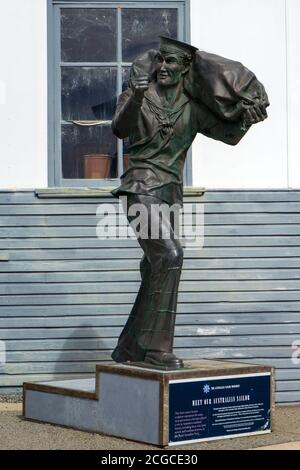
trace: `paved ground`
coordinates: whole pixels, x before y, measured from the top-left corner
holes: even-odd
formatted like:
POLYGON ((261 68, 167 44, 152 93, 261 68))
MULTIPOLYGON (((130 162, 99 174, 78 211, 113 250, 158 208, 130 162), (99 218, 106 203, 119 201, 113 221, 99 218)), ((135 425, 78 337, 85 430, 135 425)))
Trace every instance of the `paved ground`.
POLYGON ((2 404, 3 403, 21 403, 23 395, 22 392, 18 392, 20 393, 10 394, 1 394, 0 397, 0 408, 2 404))
MULTIPOLYGON (((32 449, 36 450, 49 449, 74 449, 97 450, 137 450, 158 449, 157 447, 116 438, 73 430, 51 425, 35 423, 24 420, 21 415, 21 405, 16 403, 0 403, 0 449, 32 449)), ((170 451, 177 449, 186 450, 204 449, 208 450, 229 449, 253 449, 272 445, 276 448, 284 450, 287 448, 300 451, 300 406, 290 406, 288 407, 277 407, 275 412, 274 431, 270 434, 265 435, 199 443, 182 446, 171 447, 170 451), (283 443, 291 443, 286 446, 277 446, 283 443)))
POLYGON ((300 441, 296 441, 298 442, 292 442, 281 444, 268 446, 256 448, 251 450, 300 450, 300 441))

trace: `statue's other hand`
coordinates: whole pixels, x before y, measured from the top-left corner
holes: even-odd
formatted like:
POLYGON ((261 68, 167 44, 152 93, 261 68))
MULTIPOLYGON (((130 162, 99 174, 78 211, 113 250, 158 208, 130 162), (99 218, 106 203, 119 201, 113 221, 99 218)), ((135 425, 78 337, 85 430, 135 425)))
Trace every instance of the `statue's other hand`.
POLYGON ((266 109, 266 107, 262 104, 258 102, 258 103, 246 109, 244 115, 244 119, 246 124, 249 125, 255 124, 259 122, 263 121, 268 117, 266 109))
POLYGON ((133 94, 134 99, 138 101, 142 101, 145 92, 149 87, 149 80, 148 75, 142 75, 144 76, 139 76, 134 78, 131 83, 133 94))

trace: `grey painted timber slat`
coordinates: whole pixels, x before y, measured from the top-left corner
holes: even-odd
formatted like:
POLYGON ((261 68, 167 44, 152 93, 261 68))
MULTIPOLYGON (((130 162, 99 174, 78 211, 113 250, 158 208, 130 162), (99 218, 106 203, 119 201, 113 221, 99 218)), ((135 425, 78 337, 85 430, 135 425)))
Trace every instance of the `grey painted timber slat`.
MULTIPOLYGON (((14 374, 7 375, 5 378, 5 382, 7 385, 7 387, 11 387, 11 391, 18 389, 22 386, 23 382, 37 382, 44 381, 61 380, 65 380, 79 378, 89 378, 93 376, 93 372, 78 372, 80 373, 73 372, 65 374, 61 373, 56 372, 52 373, 27 374, 26 373, 14 375, 14 374)), ((5 387, 1 387, 0 392, 5 393, 5 387)), ((1 381, 1 375, 0 378, 1 381)))
MULTIPOLYGON (((5 364, 4 369, 6 374, 22 374, 29 373, 27 374, 40 373, 46 374, 53 373, 51 374, 58 373, 88 373, 92 374, 95 370, 96 365, 100 360, 92 362, 82 362, 80 363, 71 361, 66 363, 53 363, 49 362, 43 363, 9 363, 5 364)), ((102 361, 105 361, 109 359, 109 352, 102 352, 102 361)))
MULTIPOLYGON (((242 214, 251 213, 262 213, 266 214, 275 213, 283 214, 290 213, 299 213, 300 206, 300 202, 249 202, 206 202, 204 198, 197 202, 190 202, 186 201, 184 205, 185 213, 188 213, 195 209, 195 204, 203 204, 205 213, 208 214, 238 213, 242 214)), ((0 197, 0 216, 11 215, 56 215, 95 215, 97 209, 101 203, 101 201, 90 203, 77 202, 70 204, 41 204, 3 204, 0 197)), ((114 199, 110 201, 115 210, 119 211, 122 207, 120 203, 114 199)))
MULTIPOLYGON (((265 335, 225 336, 203 337, 175 337, 175 347, 181 348, 184 347, 199 347, 203 348, 207 347, 214 348, 233 347, 231 348, 248 347, 272 347, 276 346, 280 347, 287 346, 291 354, 292 349, 291 344, 298 339, 298 334, 287 334, 269 335, 265 335)), ((116 343, 116 338, 70 338, 66 339, 57 339, 13 340, 6 340, 6 351, 27 351, 74 350, 93 350, 98 349, 101 344, 103 348, 112 349, 116 343)))
MULTIPOLYGON (((35 382, 42 381, 59 380, 63 380, 81 378, 90 378, 94 376, 94 370, 86 372, 82 371, 78 373, 74 372, 69 373, 60 373, 56 371, 53 373, 44 373, 34 374, 26 373, 14 375, 14 374, 7 375, 5 378, 8 387, 13 387, 18 388, 24 382, 35 382)), ((279 380, 300 380, 300 370, 292 369, 283 369, 277 368, 277 373, 276 375, 279 380)), ((5 393, 5 387, 4 390, 1 386, 1 390, 5 393)))
MULTIPOLYGON (((53 294, 49 295, 45 294, 33 295, 2 295, 0 298, 0 306, 19 305, 39 305, 92 304, 120 304, 133 303, 137 293, 118 293, 108 292, 110 293, 92 294, 53 294)), ((180 292, 178 298, 179 303, 186 302, 196 303, 207 302, 245 302, 268 301, 272 302, 279 301, 295 301, 300 303, 300 293, 297 289, 296 291, 280 291, 266 292, 262 291, 244 292, 187 292, 189 293, 180 292)))
POLYGON ((297 369, 281 368, 277 366, 276 367, 276 376, 277 380, 299 380, 300 378, 300 368, 297 369))
MULTIPOLYGON (((101 239, 86 237, 68 238, 58 237, 56 238, 22 238, 0 239, 0 249, 11 249, 15 250, 32 249, 43 249, 88 248, 118 248, 122 247, 135 248, 139 246, 136 240, 130 239, 101 239)), ((205 236, 204 244, 204 248, 211 247, 215 248, 220 247, 252 247, 256 248, 261 246, 268 247, 300 247, 300 236, 278 236, 274 235, 266 236, 245 236, 241 237, 233 235, 224 237, 220 236, 205 236)))
MULTIPOLYGON (((85 248, 78 249, 66 248, 62 249, 18 250, 10 250, 9 256, 3 254, 5 260, 11 259, 11 261, 28 260, 32 261, 41 260, 70 260, 109 259, 140 259, 143 253, 140 248, 132 247, 128 247, 110 248, 108 251, 101 246, 93 249, 85 248)), ((185 249, 185 259, 196 258, 206 259, 241 258, 300 258, 300 247, 240 247, 230 248, 225 247, 221 248, 185 249)))
POLYGON ((300 392, 298 391, 291 391, 293 392, 287 391, 283 391, 285 392, 276 392, 276 401, 282 403, 299 403, 300 401, 300 392))
MULTIPOLYGON (((293 364, 289 358, 246 358, 248 359, 243 358, 239 358, 239 362, 254 364, 269 366, 279 368, 286 368, 299 370, 299 365, 293 364)), ((190 348, 191 349, 183 349, 177 348, 176 351, 179 355, 180 353, 183 359, 196 359, 198 356, 198 350, 190 348)), ((209 357, 208 355, 208 359, 214 359, 214 357, 209 357)))
MULTIPOLYGON (((53 293, 53 294, 88 293, 113 293, 115 292, 136 293, 139 287, 139 283, 138 279, 134 282, 126 282, 119 280, 111 282, 104 278, 98 283, 93 282, 59 283, 48 283, 44 282, 28 283, 0 283, 0 295, 44 294, 53 293)), ((181 292, 199 292, 248 291, 295 291, 300 290, 300 279, 296 280, 278 280, 272 281, 268 280, 250 281, 244 281, 240 280, 236 281, 187 281, 181 280, 179 288, 181 292)))
MULTIPOLYGON (((69 350, 64 348, 61 350, 39 351, 8 351, 6 356, 7 363, 22 362, 65 362, 76 361, 80 362, 91 361, 102 361, 104 352, 105 354, 115 346, 116 342, 110 339, 100 341, 96 350, 81 350, 78 348, 75 350, 69 350)), ((192 348, 198 348, 199 357, 203 358, 208 357, 217 359, 230 358, 252 359, 259 358, 277 358, 279 359, 290 358, 290 348, 286 347, 254 347, 250 348, 244 347, 229 348, 221 345, 217 348, 209 347, 204 347, 194 342, 192 346, 187 346, 183 340, 174 347, 181 350, 185 349, 188 351, 192 348)))
MULTIPOLYGON (((96 365, 100 360, 95 361, 88 361, 79 363, 75 361, 51 363, 52 362, 38 363, 31 362, 27 363, 7 363, 5 366, 5 373, 10 375, 13 374, 55 373, 94 373, 96 365)), ((282 367, 287 367, 290 361, 287 359, 269 358, 266 363, 266 358, 253 360, 252 358, 246 359, 240 358, 239 361, 244 362, 255 363, 263 365, 273 366, 276 364, 282 367)), ((181 351, 177 350, 181 354, 184 359, 196 359, 198 356, 198 350, 185 350, 181 351)), ((106 351, 102 351, 101 356, 101 361, 106 361, 110 359, 110 353, 106 351)), ((292 368, 296 368, 295 364, 292 368)))
MULTIPOLYGON (((266 214, 275 213, 283 214, 290 213, 299 213, 300 206, 299 202, 271 202, 243 202, 245 203, 237 202, 207 202, 204 198, 200 203, 204 205, 206 214, 210 214, 217 213, 221 214, 226 213, 242 213, 246 214, 249 213, 262 213, 266 214)), ((1 207, 0 212, 1 214, 1 207)))
MULTIPOLYGON (((13 352, 7 352, 6 358, 7 363, 46 362, 67 362, 74 361, 78 362, 93 361, 99 361, 103 360, 104 350, 108 350, 111 349, 111 345, 108 347, 104 347, 107 345, 100 345, 96 350, 82 350, 78 349, 75 351, 60 350, 56 351, 35 351, 13 352)), ((242 359, 265 358, 290 358, 290 348, 285 347, 275 348, 277 347, 267 348, 258 347, 250 348, 243 347, 237 348, 231 348, 219 347, 218 349, 210 348, 204 348, 199 345, 199 357, 202 358, 208 357, 217 359, 228 358, 242 359)), ((186 345, 182 347, 188 347, 186 345)))
MULTIPOLYGON (((97 270, 92 271, 71 271, 59 272, 55 271, 43 272, 10 272, 0 273, 0 283, 8 285, 22 283, 53 283, 57 282, 62 283, 80 283, 107 282, 140 281, 140 273, 136 270, 109 271, 105 272, 97 270)), ((226 282, 235 281, 238 283, 242 281, 277 281, 284 282, 290 280, 300 280, 300 272, 298 268, 286 268, 284 269, 254 269, 228 269, 224 271, 212 269, 201 270, 183 269, 181 277, 182 281, 199 281, 199 289, 203 282, 209 283, 211 281, 217 282, 222 281, 226 282)))
POLYGON ((16 394, 20 393, 22 391, 22 387, 20 386, 13 387, 15 386, 9 387, 2 387, 1 385, 0 393, 4 395, 10 395, 15 393, 16 394))
MULTIPOLYGON (((198 314, 178 314, 177 326, 181 325, 223 325, 232 324, 236 325, 241 324, 268 324, 272 325, 277 324, 289 324, 300 323, 300 312, 285 313, 285 314, 280 313, 252 314, 246 313, 210 315, 203 312, 198 314)), ((74 316, 76 315, 58 315, 51 317, 41 318, 31 317, 6 317, 0 318, 0 328, 18 328, 59 327, 82 326, 83 322, 97 326, 123 326, 126 320, 126 315, 100 315, 96 316, 82 315, 74 316)))
MULTIPOLYGON (((56 371, 52 373, 27 374, 25 373, 16 375, 12 374, 6 376, 5 381, 6 379, 7 386, 16 387, 20 386, 24 382, 31 382, 57 380, 63 380, 79 378, 90 378, 94 376, 94 369, 90 372, 82 372, 84 371, 78 373, 74 372, 69 373, 60 373, 56 371)), ((276 375, 279 380, 300 380, 300 370, 294 369, 283 369, 277 368, 277 373, 276 375)))
POLYGON ((300 381, 295 381, 289 380, 291 381, 277 381, 276 386, 277 393, 282 391, 286 392, 287 391, 299 391, 300 387, 300 381))
MULTIPOLYGON (((123 239, 121 242, 119 239, 113 240, 115 239, 100 240, 95 237, 91 238, 87 237, 71 238, 73 237, 65 238, 31 238, 21 239, 23 238, 4 240, 0 238, 0 249, 11 249, 20 251, 26 249, 53 249, 100 248, 119 248, 121 244, 124 249, 126 247, 131 248, 136 248, 139 246, 136 240, 128 239, 123 239)), ((298 236, 293 240, 291 236, 291 244, 294 240, 294 244, 298 243, 298 236)), ((285 244, 282 240, 282 245, 286 245, 287 241, 285 239, 285 244)))
MULTIPOLYGON (((96 239, 96 225, 95 223, 91 226, 58 226, 48 227, 44 226, 30 227, 22 226, 24 227, 8 227, 0 228, 0 238, 9 238, 13 239, 26 238, 63 238, 61 237, 78 238, 86 237, 96 239)), ((239 237, 244 236, 281 236, 300 235, 300 224, 289 225, 282 223, 281 224, 261 225, 254 224, 252 225, 206 225, 204 228, 205 236, 235 236, 239 237)))
MULTIPOLYGON (((69 305, 64 304, 60 305, 36 305, 4 306, 0 306, 0 317, 4 318, 9 317, 34 316, 39 317, 56 316, 79 315, 84 318, 87 315, 128 315, 131 308, 131 304, 85 304, 77 305, 71 304, 69 305)), ((178 303, 178 314, 197 314, 201 315, 207 313, 224 315, 230 313, 234 314, 243 312, 244 314, 249 313, 267 313, 280 312, 282 315, 282 322, 286 322, 292 312, 299 312, 299 301, 291 301, 287 302, 237 302, 233 303, 229 302, 201 303, 178 303)))
MULTIPOLYGON (((17 217, 14 215, 0 216, 0 227, 27 227, 76 226, 95 226, 102 218, 95 215, 76 215, 70 214, 67 218, 65 214, 59 215, 20 215, 17 217)), ((205 225, 261 225, 288 224, 299 225, 299 213, 284 214, 256 213, 238 213, 229 214, 213 214, 205 213, 205 225)), ((128 225, 125 215, 120 215, 117 222, 121 225, 128 225)), ((115 216, 108 215, 105 220, 112 225, 116 222, 115 216)), ((190 225, 194 222, 191 214, 186 215, 185 223, 190 225)))
MULTIPOLYGON (((72 260, 64 261, 60 260, 22 261, 11 261, 8 263, 0 263, 0 272, 14 273, 23 272, 68 271, 94 271, 96 269, 100 271, 129 270, 134 270, 138 269, 140 259, 113 259, 111 260, 72 260)), ((300 258, 282 258, 242 258, 232 259, 228 258, 218 259, 201 259, 197 258, 184 260, 183 269, 190 269, 257 269, 261 268, 263 269, 300 268, 300 258)))
MULTIPOLYGON (((0 336, 2 340, 16 339, 21 336, 23 339, 64 338, 89 337, 100 338, 115 337, 117 338, 121 331, 120 327, 99 327, 86 323, 82 322, 82 326, 65 328, 50 328, 45 326, 44 328, 12 328, 4 329, 0 328, 0 336)), ((203 336, 252 335, 256 335, 260 334, 265 335, 270 331, 270 324, 256 325, 224 325, 207 325, 183 326, 177 325, 176 330, 176 335, 189 337, 194 336, 198 337, 203 336)), ((300 333, 300 323, 292 323, 290 324, 274 324, 272 328, 273 334, 296 334, 300 333)), ((290 360, 292 366, 292 361, 290 360)))
MULTIPOLYGON (((19 387, 23 381, 76 377, 93 373, 97 362, 110 359, 110 353, 125 322, 140 283, 139 262, 142 254, 136 240, 100 240, 96 239, 97 206, 109 203, 118 214, 120 209, 119 201, 111 196, 107 190, 54 188, 44 190, 0 191, 0 248, 7 257, 8 262, 0 263, 0 340, 5 341, 9 363, 0 366, 0 391, 19 387)), ((291 361, 292 345, 300 336, 300 190, 207 190, 202 197, 199 190, 185 193, 185 212, 190 214, 196 205, 204 208, 205 241, 203 250, 186 250, 179 298, 175 345, 176 352, 184 358, 208 357, 233 359, 248 362, 275 365, 278 384, 277 400, 288 403, 300 400, 300 369, 291 361)))
POLYGON ((206 202, 271 202, 285 202, 300 201, 300 191, 296 190, 265 190, 261 191, 257 190, 220 190, 217 189, 213 190, 206 190, 203 196, 203 201, 206 202))

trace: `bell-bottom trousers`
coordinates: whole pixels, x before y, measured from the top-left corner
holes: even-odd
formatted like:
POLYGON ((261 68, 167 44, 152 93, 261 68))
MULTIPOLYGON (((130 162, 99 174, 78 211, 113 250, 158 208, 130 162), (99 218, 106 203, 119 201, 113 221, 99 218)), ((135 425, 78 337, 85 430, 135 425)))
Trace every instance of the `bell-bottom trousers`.
POLYGON ((139 244, 145 253, 140 263, 141 283, 138 294, 128 319, 118 341, 117 346, 112 354, 112 358, 117 361, 129 360, 134 361, 143 361, 148 351, 172 352, 173 344, 179 282, 181 274, 183 258, 183 249, 174 231, 174 213, 171 212, 172 217, 160 210, 159 205, 163 201, 150 195, 130 194, 127 198, 127 218, 130 224, 136 218, 128 213, 133 204, 142 204, 147 214, 147 222, 146 227, 139 227, 141 232, 137 235, 139 244), (160 228, 154 238, 151 230, 154 223, 157 228, 157 222, 160 228))

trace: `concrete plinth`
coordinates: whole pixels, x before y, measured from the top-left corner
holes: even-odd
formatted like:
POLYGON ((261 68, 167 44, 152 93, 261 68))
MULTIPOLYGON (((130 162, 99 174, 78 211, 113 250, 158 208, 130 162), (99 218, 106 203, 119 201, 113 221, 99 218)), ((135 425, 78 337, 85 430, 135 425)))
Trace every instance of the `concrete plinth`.
POLYGON ((96 378, 32 383, 24 383, 24 397, 23 414, 26 419, 56 424, 92 432, 98 432, 119 437, 163 446, 245 435, 271 432, 273 397, 274 372, 272 367, 224 361, 198 360, 185 362, 185 368, 175 371, 162 371, 158 369, 108 363, 96 365, 96 378))

